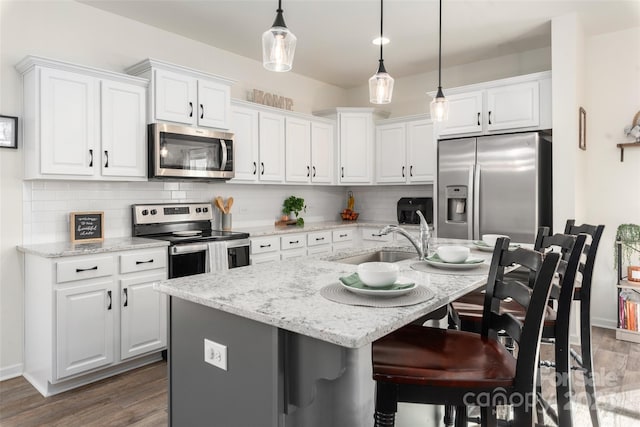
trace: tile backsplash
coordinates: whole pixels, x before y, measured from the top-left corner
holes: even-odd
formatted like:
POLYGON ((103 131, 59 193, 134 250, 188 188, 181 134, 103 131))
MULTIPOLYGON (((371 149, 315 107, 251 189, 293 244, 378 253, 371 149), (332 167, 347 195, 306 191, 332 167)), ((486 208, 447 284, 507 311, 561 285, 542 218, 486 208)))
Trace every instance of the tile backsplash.
MULTIPOLYGON (((303 215, 307 222, 339 220, 339 212, 346 207, 346 193, 353 190, 356 201, 356 210, 361 213, 361 220, 395 221, 397 200, 401 197, 423 197, 432 195, 432 186, 382 186, 360 187, 271 185, 254 184, 169 182, 88 182, 47 180, 49 181, 23 181, 23 244, 32 244, 65 241, 69 239, 69 213, 75 211, 105 211, 105 238, 131 236, 131 205, 143 203, 196 202, 212 201, 215 196, 222 196, 225 200, 230 196, 234 196, 234 204, 232 209, 234 229, 257 226, 270 225, 280 216, 282 203, 287 196, 294 195, 305 198, 307 210, 303 215)), ((219 213, 216 208, 214 224, 219 227, 220 222, 219 213)))

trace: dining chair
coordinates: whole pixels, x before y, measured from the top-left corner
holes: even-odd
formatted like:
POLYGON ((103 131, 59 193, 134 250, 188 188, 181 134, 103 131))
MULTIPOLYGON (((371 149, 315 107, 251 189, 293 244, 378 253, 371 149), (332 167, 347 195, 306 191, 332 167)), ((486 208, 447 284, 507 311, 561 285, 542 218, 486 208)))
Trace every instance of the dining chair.
POLYGON ((374 342, 372 346, 373 378, 376 382, 375 427, 394 426, 398 402, 450 405, 456 406, 456 426, 467 426, 467 406, 476 405, 481 407, 481 421, 483 426, 497 426, 495 406, 513 404, 515 426, 533 426, 533 413, 541 331, 544 312, 560 257, 558 253, 543 254, 536 251, 520 248, 509 251, 509 238, 501 238, 496 243, 489 271, 480 333, 412 325, 404 327, 374 342), (504 281, 504 269, 514 263, 535 272, 535 284, 533 289, 519 281, 504 281), (505 298, 511 298, 527 309, 524 323, 499 309, 505 298), (517 356, 507 350, 498 339, 499 331, 504 331, 518 344, 517 356))

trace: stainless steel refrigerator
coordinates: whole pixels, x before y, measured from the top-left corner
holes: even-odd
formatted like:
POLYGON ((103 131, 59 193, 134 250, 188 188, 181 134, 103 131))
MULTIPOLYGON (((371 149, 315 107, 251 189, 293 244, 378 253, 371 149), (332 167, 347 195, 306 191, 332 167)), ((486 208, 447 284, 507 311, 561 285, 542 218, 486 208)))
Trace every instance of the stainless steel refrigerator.
POLYGON ((539 226, 552 226, 552 188, 551 131, 533 132, 442 140, 438 140, 438 198, 437 237, 480 240, 483 234, 502 234, 510 236, 513 242, 533 243, 539 226))

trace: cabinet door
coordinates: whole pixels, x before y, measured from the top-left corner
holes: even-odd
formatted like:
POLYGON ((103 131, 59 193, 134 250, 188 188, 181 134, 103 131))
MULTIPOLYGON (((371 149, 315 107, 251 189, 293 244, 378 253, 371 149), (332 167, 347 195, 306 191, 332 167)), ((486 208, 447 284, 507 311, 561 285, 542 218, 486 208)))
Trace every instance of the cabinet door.
POLYGON ((370 183, 372 178, 373 136, 373 126, 372 115, 369 113, 339 113, 340 139, 340 169, 339 173, 341 183, 370 183))
POLYGON ((282 182, 284 178, 285 124, 284 116, 268 113, 259 112, 259 155, 260 159, 259 172, 259 180, 269 182, 282 182))
POLYGON ((535 81, 487 89, 487 131, 493 131, 538 126, 540 122, 539 89, 539 82, 535 81))
POLYGON ((323 123, 315 123, 311 122, 311 158, 312 168, 311 181, 317 183, 333 183, 333 174, 334 166, 333 162, 334 156, 334 128, 331 124, 323 123))
POLYGON ((40 173, 45 174, 58 174, 92 176, 99 167, 100 156, 98 150, 99 127, 98 94, 98 80, 89 76, 65 71, 50 69, 42 69, 40 77, 41 95, 40 118, 41 122, 40 137, 40 173))
POLYGON ((286 161, 285 165, 286 177, 286 182, 306 183, 310 182, 311 172, 311 166, 310 162, 311 156, 311 127, 309 121, 300 119, 287 117, 285 121, 286 127, 285 145, 286 147, 286 161))
POLYGON ((121 355, 122 360, 160 349, 166 346, 167 338, 167 300, 166 295, 153 290, 153 282, 160 281, 166 279, 166 271, 159 273, 150 274, 133 278, 121 279, 120 284, 120 298, 121 320, 120 330, 121 338, 121 355))
POLYGON ((433 123, 429 120, 410 121, 407 125, 407 152, 408 182, 413 183, 428 183, 433 182, 435 176, 436 166, 436 145, 434 141, 433 128, 433 123))
POLYGON ((230 106, 230 86, 211 81, 201 79, 197 81, 198 89, 198 125, 201 126, 211 127, 224 129, 228 129, 230 124, 229 116, 230 106))
POLYGON ((113 363, 114 359, 114 313, 118 308, 113 280, 108 280, 92 284, 60 289, 56 289, 56 372, 54 376, 58 379, 73 375, 113 363))
POLYGON ((143 87, 102 80, 101 85, 101 97, 102 167, 102 176, 146 177, 146 114, 145 110, 146 96, 146 89, 143 87))
POLYGON ((258 181, 258 160, 259 132, 258 112, 251 109, 240 107, 234 107, 231 114, 231 130, 234 134, 234 164, 235 176, 233 181, 258 181))
POLYGON ((476 91, 466 93, 450 95, 446 95, 449 102, 449 113, 448 120, 440 123, 439 122, 438 135, 449 135, 469 133, 482 132, 482 107, 483 91, 476 91))
POLYGON ((197 111, 196 98, 196 79, 168 71, 158 69, 154 70, 155 84, 154 88, 155 102, 155 116, 156 120, 163 120, 188 124, 195 124, 197 111))
POLYGON ((406 135, 404 122, 398 124, 394 124, 378 126, 376 130, 376 182, 381 183, 402 183, 406 182, 407 168, 405 163, 406 159, 406 135))

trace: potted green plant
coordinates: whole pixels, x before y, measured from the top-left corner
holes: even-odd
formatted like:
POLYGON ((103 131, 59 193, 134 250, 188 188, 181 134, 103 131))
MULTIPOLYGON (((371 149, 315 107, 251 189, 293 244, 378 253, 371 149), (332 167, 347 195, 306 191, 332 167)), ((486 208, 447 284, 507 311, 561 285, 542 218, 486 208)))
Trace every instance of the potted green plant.
POLYGON ((300 198, 295 196, 291 196, 284 200, 283 205, 282 213, 286 215, 291 215, 292 212, 295 216, 297 226, 304 226, 304 219, 298 215, 302 211, 306 211, 306 206, 303 198, 300 198))
MULTIPOLYGON (((620 256, 622 261, 622 265, 631 265, 632 261, 636 261, 640 263, 640 225, 634 224, 622 224, 618 226, 616 234, 616 242, 621 242, 621 251, 620 256)), ((615 264, 617 267, 618 257, 617 250, 614 249, 615 259, 615 264)))

